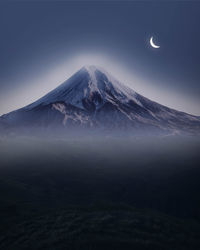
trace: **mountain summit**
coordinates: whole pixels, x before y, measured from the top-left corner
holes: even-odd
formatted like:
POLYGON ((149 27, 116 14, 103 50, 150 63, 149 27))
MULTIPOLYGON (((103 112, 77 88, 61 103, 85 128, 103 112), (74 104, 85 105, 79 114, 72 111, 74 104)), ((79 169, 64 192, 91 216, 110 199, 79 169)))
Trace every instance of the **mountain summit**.
POLYGON ((68 80, 52 91, 28 107, 34 107, 40 104, 46 104, 58 102, 64 102, 72 105, 78 108, 85 110, 91 109, 96 110, 100 109, 106 102, 121 101, 119 102, 127 103, 131 100, 139 104, 135 97, 135 92, 131 89, 122 84, 109 74, 107 72, 92 65, 93 66, 86 66, 82 68, 76 73, 68 80))
POLYGON ((152 133, 152 131, 162 133, 176 133, 199 134, 200 130, 200 118, 186 113, 174 110, 147 99, 130 88, 121 83, 104 70, 93 66, 86 66, 81 69, 65 82, 35 102, 25 107, 7 114, 0 117, 0 125, 8 130, 26 129, 27 130, 40 128, 45 129, 59 128, 66 129, 102 129, 105 131, 123 130, 124 131, 152 133))

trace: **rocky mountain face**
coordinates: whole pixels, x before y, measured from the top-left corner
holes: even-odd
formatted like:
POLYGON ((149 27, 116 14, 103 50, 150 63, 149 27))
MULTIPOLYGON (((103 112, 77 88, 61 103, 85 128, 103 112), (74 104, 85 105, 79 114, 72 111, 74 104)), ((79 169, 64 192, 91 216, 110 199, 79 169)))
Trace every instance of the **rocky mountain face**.
POLYGON ((179 133, 192 134, 200 134, 200 118, 195 116, 166 107, 150 100, 137 93, 130 88, 118 81, 102 69, 92 66, 88 66, 81 69, 65 82, 35 102, 25 107, 4 115, 0 117, 0 128, 9 131, 39 129, 45 130, 50 129, 61 129, 65 131, 81 129, 108 131, 114 131, 150 133, 181 134, 179 133))

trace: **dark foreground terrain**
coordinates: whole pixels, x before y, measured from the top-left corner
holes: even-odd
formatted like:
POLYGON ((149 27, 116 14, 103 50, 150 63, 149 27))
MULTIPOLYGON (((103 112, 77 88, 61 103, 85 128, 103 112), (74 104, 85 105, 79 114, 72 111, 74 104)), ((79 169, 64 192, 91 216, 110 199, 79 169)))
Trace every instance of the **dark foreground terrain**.
POLYGON ((200 142, 199 138, 182 138, 178 137, 150 138, 142 139, 102 138, 96 138, 62 139, 6 138, 0 140, 0 250, 37 249, 50 249, 54 250, 73 249, 90 250, 101 249, 118 250, 134 249, 171 250, 178 249, 185 250, 200 249, 200 170, 199 166, 200 158, 199 150, 200 142))

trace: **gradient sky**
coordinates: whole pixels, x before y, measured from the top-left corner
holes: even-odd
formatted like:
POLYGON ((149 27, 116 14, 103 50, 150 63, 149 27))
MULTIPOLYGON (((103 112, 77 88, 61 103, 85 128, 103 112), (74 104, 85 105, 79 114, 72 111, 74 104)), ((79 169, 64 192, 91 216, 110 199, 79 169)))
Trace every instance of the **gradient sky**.
POLYGON ((160 1, 100 1, 76 1, 72 2, 68 1, 1 1, 0 8, 0 115, 23 106, 32 102, 54 88, 85 64, 92 64, 103 67, 117 78, 128 85, 141 94, 151 99, 173 108, 200 116, 200 2, 160 1), (155 42, 160 45, 160 49, 152 49, 149 45, 150 36, 154 36, 155 42))

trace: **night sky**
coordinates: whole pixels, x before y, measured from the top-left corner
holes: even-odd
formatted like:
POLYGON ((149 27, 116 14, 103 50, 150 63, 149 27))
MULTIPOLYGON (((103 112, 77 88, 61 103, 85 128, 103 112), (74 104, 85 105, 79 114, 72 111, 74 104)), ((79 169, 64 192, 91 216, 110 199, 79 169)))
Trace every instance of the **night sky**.
POLYGON ((200 2, 156 1, 133 2, 129 1, 104 1, 100 2, 94 1, 77 1, 73 2, 67 1, 20 1, 0 2, 0 115, 28 104, 40 97, 69 77, 80 68, 86 64, 100 65, 117 78, 141 94, 151 99, 173 108, 200 116, 200 2), (154 35, 154 41, 159 45, 161 49, 154 49, 149 46, 149 38, 154 35))

